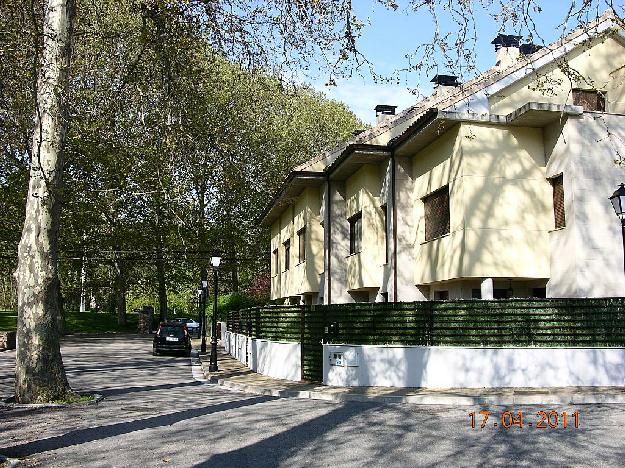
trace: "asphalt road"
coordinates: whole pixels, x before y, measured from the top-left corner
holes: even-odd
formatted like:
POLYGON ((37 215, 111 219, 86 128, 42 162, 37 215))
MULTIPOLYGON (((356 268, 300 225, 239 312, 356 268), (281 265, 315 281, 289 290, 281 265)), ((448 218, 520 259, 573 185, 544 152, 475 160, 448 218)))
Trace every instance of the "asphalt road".
MULTIPOLYGON (((193 380, 189 358, 169 356, 151 357, 151 341, 136 337, 68 339, 63 344, 63 354, 70 381, 76 390, 100 392, 106 396, 98 405, 67 409, 0 409, 0 454, 26 459, 26 465, 57 466, 126 466, 289 467, 372 467, 513 465, 622 466, 625 453, 625 405, 581 405, 575 408, 558 407, 557 411, 580 412, 580 428, 574 429, 569 415, 569 428, 537 429, 535 412, 552 407, 492 408, 405 406, 350 402, 343 404, 319 401, 252 396, 232 392, 193 380), (468 412, 482 410, 500 414, 506 410, 524 411, 524 427, 502 428, 499 419, 491 416, 484 429, 480 429, 481 418, 478 414, 477 428, 471 429, 468 412)), ((1 352, 0 357, 0 395, 8 396, 11 392, 14 352, 1 352)))

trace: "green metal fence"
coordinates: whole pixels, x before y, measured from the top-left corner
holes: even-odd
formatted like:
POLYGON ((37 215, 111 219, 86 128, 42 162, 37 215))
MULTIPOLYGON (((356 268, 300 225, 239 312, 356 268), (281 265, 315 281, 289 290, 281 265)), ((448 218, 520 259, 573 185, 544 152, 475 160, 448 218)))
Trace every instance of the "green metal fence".
POLYGON ((315 306, 275 306, 252 308, 228 314, 228 330, 261 339, 302 343, 302 365, 303 379, 320 382, 322 370, 322 343, 377 344, 393 344, 435 346, 567 346, 572 347, 595 346, 625 346, 625 298, 602 298, 598 299, 552 299, 530 300, 520 299, 485 301, 427 301, 408 303, 362 303, 315 306))

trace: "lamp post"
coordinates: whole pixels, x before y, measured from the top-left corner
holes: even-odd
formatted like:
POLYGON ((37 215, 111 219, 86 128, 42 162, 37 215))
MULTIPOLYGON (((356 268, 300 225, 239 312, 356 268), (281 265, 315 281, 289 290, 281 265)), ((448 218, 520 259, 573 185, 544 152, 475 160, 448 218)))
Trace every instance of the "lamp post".
POLYGON ((624 184, 620 184, 619 188, 609 198, 612 204, 616 214, 621 220, 621 225, 623 245, 624 257, 624 274, 625 272, 625 188, 624 184))
POLYGON ((200 286, 197 293, 201 296, 200 314, 200 325, 202 336, 201 346, 200 353, 206 353, 206 302, 207 296, 208 282, 207 278, 208 274, 204 268, 201 273, 201 279, 200 286))
POLYGON ((209 366, 209 372, 214 372, 218 371, 217 352, 217 320, 218 298, 218 271, 221 261, 221 257, 218 253, 211 257, 211 264, 213 268, 214 276, 214 298, 211 325, 211 350, 209 366))

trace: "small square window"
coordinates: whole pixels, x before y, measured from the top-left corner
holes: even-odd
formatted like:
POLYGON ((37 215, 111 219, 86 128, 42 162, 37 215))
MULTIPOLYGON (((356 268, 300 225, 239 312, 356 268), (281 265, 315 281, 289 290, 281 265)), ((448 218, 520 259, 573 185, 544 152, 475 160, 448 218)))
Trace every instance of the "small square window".
POLYGON ((450 232, 450 219, 449 196, 449 186, 444 186, 422 199, 424 206, 425 228, 425 240, 426 242, 442 236, 450 232))
POLYGON ((605 112, 605 97, 603 93, 599 91, 590 89, 573 89, 572 92, 573 100, 573 104, 577 106, 582 106, 585 111, 594 111, 605 112))
POLYGON ((449 298, 449 291, 445 290, 434 291, 434 300, 448 300, 449 298))

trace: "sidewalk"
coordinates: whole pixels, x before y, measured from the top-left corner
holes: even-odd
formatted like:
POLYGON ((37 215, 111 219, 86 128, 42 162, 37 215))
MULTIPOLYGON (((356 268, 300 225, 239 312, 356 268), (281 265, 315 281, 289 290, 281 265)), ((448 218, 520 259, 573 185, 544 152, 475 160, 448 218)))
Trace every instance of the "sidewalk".
MULTIPOLYGON (((382 387, 332 387, 314 383, 296 382, 271 378, 254 372, 228 354, 220 347, 218 351, 218 362, 219 372, 209 373, 209 354, 199 356, 204 374, 207 380, 230 390, 253 394, 279 397, 304 398, 339 402, 352 401, 374 401, 384 403, 394 403, 424 405, 500 405, 504 406, 537 404, 543 405, 614 404, 625 404, 625 387, 569 387, 547 388, 495 388, 437 389, 382 387)), ((199 344, 194 341, 194 348, 199 349, 199 344)))

